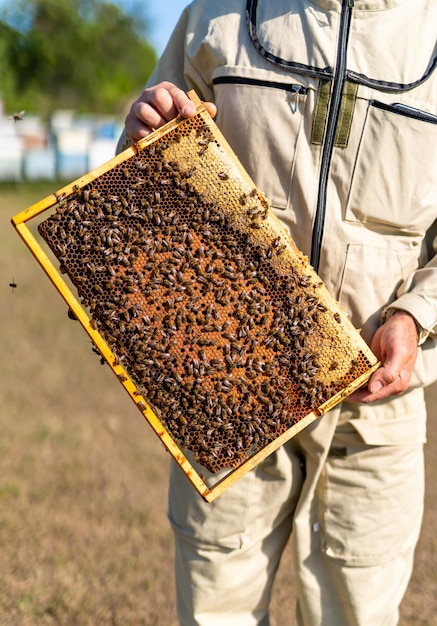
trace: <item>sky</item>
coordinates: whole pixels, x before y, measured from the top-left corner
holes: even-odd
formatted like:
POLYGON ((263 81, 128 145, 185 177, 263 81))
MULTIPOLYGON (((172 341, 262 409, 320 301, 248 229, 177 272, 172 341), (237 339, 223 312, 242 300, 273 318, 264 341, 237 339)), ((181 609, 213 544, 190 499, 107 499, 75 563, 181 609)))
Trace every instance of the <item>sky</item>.
POLYGON ((160 56, 182 11, 189 2, 189 0, 146 0, 147 4, 147 14, 150 18, 150 23, 149 36, 151 41, 160 56))

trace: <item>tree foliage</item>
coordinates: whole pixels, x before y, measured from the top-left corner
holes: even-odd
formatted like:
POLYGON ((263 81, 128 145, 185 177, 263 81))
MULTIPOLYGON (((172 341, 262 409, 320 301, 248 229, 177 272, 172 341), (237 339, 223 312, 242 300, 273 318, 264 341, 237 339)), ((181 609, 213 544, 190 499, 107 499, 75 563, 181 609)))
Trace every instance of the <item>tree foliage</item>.
POLYGON ((105 113, 120 113, 128 99, 142 88, 156 63, 156 53, 147 40, 147 20, 141 13, 129 14, 109 0, 10 0, 0 18, 0 62, 1 80, 0 89, 8 109, 35 111, 46 117, 57 108, 72 108, 82 111, 105 113))

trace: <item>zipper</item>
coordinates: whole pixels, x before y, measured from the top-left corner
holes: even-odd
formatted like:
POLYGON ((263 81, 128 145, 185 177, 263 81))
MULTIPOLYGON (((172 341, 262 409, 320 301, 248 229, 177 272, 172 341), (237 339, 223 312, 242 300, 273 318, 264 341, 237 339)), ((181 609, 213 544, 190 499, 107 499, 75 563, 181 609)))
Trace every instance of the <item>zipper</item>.
POLYGON ((373 100, 369 103, 376 108, 397 114, 402 115, 409 118, 432 123, 437 124, 437 115, 432 114, 408 105, 401 103, 386 104, 375 100, 373 100))
POLYGON ((299 84, 273 81, 237 76, 220 76, 213 79, 213 85, 222 84, 232 84, 256 86, 277 89, 291 92, 297 95, 307 95, 307 88, 299 84))
POLYGON ((319 270, 321 249, 326 215, 326 202, 328 179, 338 119, 342 98, 343 87, 346 74, 346 57, 352 10, 354 6, 354 0, 343 0, 342 11, 341 9, 339 38, 337 50, 337 60, 325 133, 320 172, 317 203, 313 228, 310 261, 316 272, 319 270))
POLYGON ((292 112, 296 113, 298 109, 299 96, 306 95, 308 90, 307 88, 299 84, 273 81, 236 76, 224 76, 220 77, 213 78, 213 85, 222 84, 229 84, 246 85, 276 89, 292 93, 291 104, 292 102, 292 112))
POLYGON ((269 62, 288 71, 298 74, 328 80, 332 80, 332 69, 328 67, 321 68, 300 63, 279 57, 272 53, 264 47, 258 37, 257 28, 257 12, 258 0, 247 0, 246 5, 246 20, 250 39, 257 52, 269 62))

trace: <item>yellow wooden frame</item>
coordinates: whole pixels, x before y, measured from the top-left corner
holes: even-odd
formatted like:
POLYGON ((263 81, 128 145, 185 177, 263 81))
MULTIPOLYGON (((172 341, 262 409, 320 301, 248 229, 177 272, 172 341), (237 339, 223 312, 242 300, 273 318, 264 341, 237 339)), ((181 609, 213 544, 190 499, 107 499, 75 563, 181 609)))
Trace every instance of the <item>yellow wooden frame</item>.
MULTIPOLYGON (((264 459, 307 426, 366 382, 370 376, 380 365, 373 354, 363 345, 366 355, 372 364, 368 370, 315 411, 311 412, 293 426, 236 468, 223 475, 213 484, 208 484, 205 478, 188 459, 163 425, 144 397, 138 395, 137 389, 129 374, 118 361, 102 336, 91 322, 90 318, 59 272, 55 267, 39 242, 26 225, 31 220, 58 204, 60 198, 70 195, 75 189, 83 187, 114 167, 134 155, 140 147, 145 147, 175 128, 181 122, 180 118, 170 122, 133 146, 116 156, 106 163, 14 216, 11 221, 18 233, 46 274, 74 314, 113 372, 153 430, 203 499, 210 503, 230 486, 264 459)), ((194 93, 189 93, 197 107, 197 112, 210 117, 194 93)), ((223 145, 230 149, 224 137, 217 131, 223 145)), ((241 168, 242 172, 247 179, 247 173, 241 168)), ((350 323, 350 329, 355 330, 350 323)))

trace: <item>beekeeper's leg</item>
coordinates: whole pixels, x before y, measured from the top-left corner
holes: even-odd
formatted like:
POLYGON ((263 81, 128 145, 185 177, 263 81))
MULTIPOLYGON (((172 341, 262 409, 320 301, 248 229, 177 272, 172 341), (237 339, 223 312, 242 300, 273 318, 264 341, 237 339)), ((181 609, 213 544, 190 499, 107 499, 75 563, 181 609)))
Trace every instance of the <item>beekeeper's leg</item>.
POLYGON ((210 504, 204 502, 176 464, 172 466, 169 501, 169 517, 175 533, 175 565, 178 614, 181 626, 269 626, 268 609, 272 585, 282 552, 290 534, 293 512, 302 481, 302 469, 299 457, 294 454, 290 443, 285 445, 229 488, 210 504))
MULTIPOLYGON (((300 623, 309 626, 394 626, 398 621, 398 610, 412 572, 414 551, 419 535, 423 511, 424 491, 423 446, 418 440, 413 444, 374 446, 365 445, 362 438, 352 426, 346 423, 338 428, 325 464, 316 483, 305 483, 303 494, 296 511, 293 532, 293 543, 298 584, 300 623)), ((418 402, 416 419, 412 419, 410 439, 414 440, 425 418, 425 408, 418 402)), ((310 452, 314 447, 309 430, 298 437, 303 448, 310 452)), ((320 460, 307 453, 307 467, 311 476, 316 474, 311 468, 311 464, 319 465, 320 460)))

